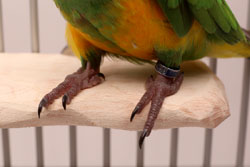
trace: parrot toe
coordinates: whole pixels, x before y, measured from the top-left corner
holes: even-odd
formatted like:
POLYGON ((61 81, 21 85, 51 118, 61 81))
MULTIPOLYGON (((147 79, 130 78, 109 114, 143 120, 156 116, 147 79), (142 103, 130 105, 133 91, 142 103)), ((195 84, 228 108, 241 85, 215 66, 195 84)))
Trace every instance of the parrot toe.
POLYGON ((66 109, 67 102, 68 100, 68 96, 66 95, 64 95, 62 99, 62 104, 65 111, 66 109))
POLYGON ((138 104, 136 106, 134 110, 131 115, 130 121, 132 122, 136 114, 139 114, 143 109, 151 100, 154 94, 154 90, 152 88, 151 90, 149 86, 147 90, 145 93, 138 104))
POLYGON ((54 102, 54 100, 62 96, 63 96, 62 101, 62 105, 65 111, 67 107, 67 106, 72 100, 81 90, 93 87, 101 83, 105 78, 104 74, 100 73, 98 69, 97 70, 90 67, 92 66, 88 65, 86 69, 84 70, 81 68, 76 72, 72 74, 67 76, 63 82, 61 83, 55 88, 50 92, 44 96, 40 103, 38 107, 38 117, 40 118, 41 113, 43 108, 45 107, 46 108, 47 107, 54 102))
POLYGON ((165 97, 170 96, 174 94, 178 91, 183 80, 183 74, 181 74, 175 78, 167 78, 159 74, 158 73, 155 79, 150 78, 150 82, 151 81, 147 88, 147 90, 138 103, 131 115, 130 121, 132 121, 136 114, 138 114, 142 111, 145 106, 151 102, 151 106, 149 112, 143 131, 139 141, 139 145, 141 149, 141 147, 145 138, 146 137, 150 135, 152 129, 153 129, 155 121, 159 113, 165 98, 165 97))

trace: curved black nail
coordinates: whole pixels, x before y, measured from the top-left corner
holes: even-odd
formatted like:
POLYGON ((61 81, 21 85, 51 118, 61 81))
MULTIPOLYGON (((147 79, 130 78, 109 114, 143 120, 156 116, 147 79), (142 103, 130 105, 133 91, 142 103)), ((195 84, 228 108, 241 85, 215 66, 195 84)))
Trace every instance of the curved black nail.
POLYGON ((130 122, 132 122, 135 116, 138 112, 140 108, 141 107, 137 106, 136 107, 132 113, 130 118, 130 122))
POLYGON ((42 111, 43 107, 45 107, 45 106, 47 103, 48 102, 44 99, 42 99, 39 104, 38 109, 38 116, 40 119, 40 115, 42 111))
POLYGON ((68 97, 67 95, 64 95, 62 99, 62 104, 65 111, 66 109, 66 108, 68 97))
POLYGON ((105 75, 102 73, 100 73, 96 74, 100 77, 102 77, 105 81, 105 75))
POLYGON ((139 146, 141 150, 145 137, 147 136, 148 130, 144 130, 141 135, 139 141, 139 146))

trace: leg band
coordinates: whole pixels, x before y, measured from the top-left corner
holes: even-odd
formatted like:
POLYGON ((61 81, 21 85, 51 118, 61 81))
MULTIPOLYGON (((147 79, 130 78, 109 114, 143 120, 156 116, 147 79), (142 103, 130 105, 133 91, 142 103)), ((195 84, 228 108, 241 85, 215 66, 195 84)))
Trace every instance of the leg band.
POLYGON ((172 68, 167 67, 161 62, 159 60, 155 66, 156 71, 160 74, 164 76, 169 78, 173 78, 177 77, 180 73, 181 72, 179 67, 174 69, 172 68))

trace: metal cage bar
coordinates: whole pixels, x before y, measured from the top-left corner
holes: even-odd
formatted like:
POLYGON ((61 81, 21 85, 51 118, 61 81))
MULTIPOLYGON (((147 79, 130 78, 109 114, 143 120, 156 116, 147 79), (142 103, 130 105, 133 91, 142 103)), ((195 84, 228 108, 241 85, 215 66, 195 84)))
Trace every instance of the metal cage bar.
POLYGON ((0 0, 0 52, 4 52, 4 38, 3 23, 3 17, 2 4, 2 0, 0 0))
POLYGON ((31 25, 31 46, 32 52, 36 53, 40 52, 39 35, 39 30, 38 13, 38 1, 36 0, 30 0, 30 17, 31 21, 30 19, 31 25))
MULTIPOLYGON (((32 52, 37 53, 40 51, 39 36, 39 31, 38 14, 38 1, 36 0, 30 0, 30 14, 31 32, 31 46, 32 52)), ((36 139, 37 159, 37 166, 41 167, 44 166, 43 145, 43 136, 42 129, 41 127, 37 127, 36 129, 35 127, 36 139)))
POLYGON ((212 71, 216 74, 217 72, 217 59, 215 58, 210 58, 209 63, 209 65, 212 71))
MULTIPOLYGON (((247 128, 247 124, 249 105, 248 103, 249 99, 249 93, 250 75, 250 58, 246 58, 244 62, 244 66, 243 83, 242 91, 241 108, 240 120, 239 125, 240 123, 239 130, 238 143, 236 161, 236 166, 238 167, 242 167, 244 166, 245 148, 246 140, 247 128)), ((249 17, 250 11, 250 3, 248 3, 248 28, 250 28, 250 15, 249 17)))
POLYGON ((70 146, 70 166, 72 167, 76 167, 77 165, 77 127, 75 126, 70 126, 69 129, 70 146))
MULTIPOLYGON (((11 166, 11 160, 10 151, 9 134, 9 130, 7 129, 3 129, 2 132, 2 138, 3 150, 3 154, 4 166, 11 166)), ((3 23, 3 19, 2 4, 2 0, 0 0, 0 52, 4 52, 4 38, 3 23)))
POLYGON ((242 93, 242 97, 241 101, 242 101, 241 107, 240 124, 239 131, 238 146, 237 153, 236 166, 239 167, 243 167, 244 163, 245 149, 246 139, 247 127, 248 111, 249 103, 248 105, 249 97, 249 93, 250 75, 250 58, 246 59, 245 58, 244 67, 244 71, 243 84, 242 93))
MULTIPOLYGON (((138 145, 137 143, 136 146, 137 150, 136 165, 138 167, 143 167, 144 165, 144 148, 145 148, 143 144, 141 150, 138 145)), ((140 137, 142 133, 143 132, 137 132, 137 141, 135 142, 139 141, 140 137)))
MULTIPOLYGON (((204 152, 203 167, 209 167, 211 166, 211 162, 212 148, 213 131, 212 129, 206 129, 205 132, 205 139, 204 152)), ((216 74, 217 72, 217 59, 213 58, 210 58, 209 63, 209 65, 212 71, 216 74)))
POLYGON ((11 162, 10 149, 9 137, 9 133, 8 129, 3 129, 2 131, 3 147, 3 152, 4 166, 8 166, 7 167, 11 166, 11 162))
POLYGON ((204 156, 203 163, 203 167, 209 167, 211 166, 211 162, 212 148, 213 131, 212 129, 206 129, 205 132, 205 141, 204 156))
POLYGON ((110 129, 104 128, 103 131, 103 144, 104 146, 103 151, 104 149, 103 154, 103 166, 105 167, 109 167, 110 165, 110 158, 111 160, 110 152, 111 154, 110 149, 110 129))
POLYGON ((44 156, 42 155, 44 155, 43 151, 44 153, 43 148, 43 136, 42 129, 41 127, 37 127, 35 130, 36 134, 36 141, 37 157, 37 166, 39 167, 43 167, 44 165, 44 156))
POLYGON ((178 150, 178 143, 179 129, 177 128, 173 129, 171 131, 171 146, 170 150, 171 150, 170 154, 171 152, 170 157, 170 165, 171 167, 175 167, 177 166, 178 150))

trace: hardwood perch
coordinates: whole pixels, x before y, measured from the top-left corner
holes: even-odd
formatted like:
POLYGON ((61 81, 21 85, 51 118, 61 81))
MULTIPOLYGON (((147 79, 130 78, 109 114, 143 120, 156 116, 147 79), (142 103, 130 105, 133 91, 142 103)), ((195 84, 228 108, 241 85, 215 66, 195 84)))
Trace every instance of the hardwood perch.
MULTIPOLYGON (((73 99, 72 103, 68 106, 67 111, 64 111, 61 102, 61 98, 57 100, 54 104, 44 111, 39 120, 37 114, 37 107, 42 97, 59 83, 64 80, 65 76, 77 70, 80 66, 80 61, 73 57, 61 55, 49 54, 0 54, 0 128, 10 128, 33 127, 49 125, 82 125, 129 130, 142 130, 149 110, 149 106, 130 123, 130 116, 136 104, 145 91, 144 84, 148 76, 154 73, 154 67, 150 65, 138 66, 119 60, 111 61, 106 58, 100 70, 105 74, 106 78, 105 82, 93 88, 82 91, 78 96, 73 99)), ((178 93, 166 99, 153 129, 159 129, 183 127, 195 127, 214 128, 218 125, 230 115, 229 108, 225 93, 224 87, 220 80, 213 74, 205 64, 199 61, 184 63, 182 67, 185 74, 183 85, 178 93)))

